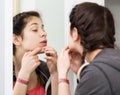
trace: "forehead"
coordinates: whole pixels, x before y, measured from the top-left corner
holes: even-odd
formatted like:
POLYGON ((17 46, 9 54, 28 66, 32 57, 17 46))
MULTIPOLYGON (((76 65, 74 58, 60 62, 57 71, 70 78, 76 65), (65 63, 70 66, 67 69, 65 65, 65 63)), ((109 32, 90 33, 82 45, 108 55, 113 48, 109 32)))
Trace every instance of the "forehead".
POLYGON ((41 18, 33 16, 31 18, 30 16, 27 20, 27 24, 26 25, 28 26, 33 24, 34 23, 41 25, 44 23, 42 22, 41 18))

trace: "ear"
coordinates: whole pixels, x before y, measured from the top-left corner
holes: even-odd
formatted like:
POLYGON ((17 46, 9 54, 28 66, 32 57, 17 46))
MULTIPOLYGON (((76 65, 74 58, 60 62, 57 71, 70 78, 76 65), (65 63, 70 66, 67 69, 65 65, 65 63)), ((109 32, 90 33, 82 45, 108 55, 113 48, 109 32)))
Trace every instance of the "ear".
POLYGON ((20 45, 20 41, 19 38, 20 40, 19 36, 18 36, 14 34, 13 35, 13 44, 16 45, 20 45))
POLYGON ((80 38, 80 34, 79 36, 78 31, 76 27, 74 27, 72 31, 72 34, 71 35, 73 39, 73 41, 78 41, 80 38))

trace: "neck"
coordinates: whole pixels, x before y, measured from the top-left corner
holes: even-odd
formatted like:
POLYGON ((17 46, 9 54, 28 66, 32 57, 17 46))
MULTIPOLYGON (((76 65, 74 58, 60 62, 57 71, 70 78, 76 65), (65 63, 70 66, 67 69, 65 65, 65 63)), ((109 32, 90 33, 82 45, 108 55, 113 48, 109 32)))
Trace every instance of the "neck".
POLYGON ((21 67, 21 61, 23 56, 25 52, 22 52, 24 51, 20 49, 16 49, 16 52, 14 56, 13 57, 13 62, 15 70, 15 72, 16 78, 21 67))
POLYGON ((86 59, 89 63, 94 59, 96 55, 102 51, 104 49, 97 49, 91 52, 86 54, 86 59))

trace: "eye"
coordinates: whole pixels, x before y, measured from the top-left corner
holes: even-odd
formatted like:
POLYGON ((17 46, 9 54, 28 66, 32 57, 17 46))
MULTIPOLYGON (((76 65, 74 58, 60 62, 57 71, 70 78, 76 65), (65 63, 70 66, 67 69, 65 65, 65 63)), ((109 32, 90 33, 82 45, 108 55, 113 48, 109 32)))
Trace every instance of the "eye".
POLYGON ((33 29, 32 31, 37 32, 38 30, 37 29, 33 29))
POLYGON ((45 32, 44 25, 42 25, 41 29, 45 32))

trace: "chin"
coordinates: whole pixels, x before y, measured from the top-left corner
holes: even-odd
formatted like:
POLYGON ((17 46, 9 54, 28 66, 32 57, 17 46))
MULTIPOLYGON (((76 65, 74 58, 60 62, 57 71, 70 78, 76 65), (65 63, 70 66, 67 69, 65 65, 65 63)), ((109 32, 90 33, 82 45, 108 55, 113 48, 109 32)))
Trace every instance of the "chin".
POLYGON ((45 43, 38 45, 41 47, 46 47, 48 45, 45 43))
POLYGON ((47 46, 47 44, 40 44, 36 47, 41 47, 42 48, 47 46))
POLYGON ((43 46, 39 46, 42 47, 46 47, 48 45, 41 45, 43 46))

